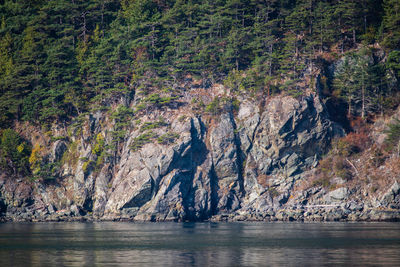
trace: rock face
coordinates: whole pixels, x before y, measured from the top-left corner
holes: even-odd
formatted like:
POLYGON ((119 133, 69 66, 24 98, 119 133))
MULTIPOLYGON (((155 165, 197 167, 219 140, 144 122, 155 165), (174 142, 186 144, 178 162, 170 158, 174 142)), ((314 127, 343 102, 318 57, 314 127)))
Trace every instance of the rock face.
MULTIPOLYGON (((142 134, 142 129, 135 128, 127 134, 119 152, 99 167, 94 167, 100 156, 95 143, 86 142, 88 136, 102 134, 108 140, 107 130, 101 127, 101 113, 91 117, 85 138, 76 139, 79 158, 76 164, 64 163, 61 177, 56 181, 43 183, 20 181, 4 176, 0 177, 0 210, 5 220, 67 220, 74 219, 166 221, 199 220, 213 219, 218 220, 295 220, 299 219, 322 220, 333 220, 351 217, 347 211, 362 212, 364 208, 355 203, 348 203, 345 209, 317 212, 304 208, 311 196, 320 195, 313 203, 317 205, 332 205, 345 203, 352 193, 345 186, 329 192, 317 188, 302 192, 293 197, 293 189, 297 181, 306 179, 305 172, 317 165, 320 156, 326 152, 333 138, 344 134, 342 128, 331 121, 323 104, 318 97, 311 95, 300 100, 289 97, 274 97, 262 106, 243 100, 237 113, 228 112, 212 117, 200 117, 187 112, 182 120, 182 114, 164 114, 168 125, 153 130, 160 136, 169 132, 177 133, 179 137, 171 143, 148 142, 138 149, 132 149, 132 145, 142 134)), ((388 205, 399 200, 399 187, 397 181, 380 201, 388 205)), ((58 140, 52 147, 51 160, 59 160, 67 149, 67 143, 58 140)), ((390 216, 380 214, 372 216, 390 216)))

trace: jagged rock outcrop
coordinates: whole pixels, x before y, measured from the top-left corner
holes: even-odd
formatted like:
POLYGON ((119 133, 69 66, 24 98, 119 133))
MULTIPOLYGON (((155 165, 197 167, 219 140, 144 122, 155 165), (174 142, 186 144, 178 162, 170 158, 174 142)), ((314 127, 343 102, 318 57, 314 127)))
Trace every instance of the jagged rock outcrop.
MULTIPOLYGON (((171 132, 179 134, 174 142, 159 143, 154 140, 137 149, 131 147, 143 131, 137 127, 127 134, 118 157, 112 157, 115 162, 107 161, 99 168, 93 167, 99 156, 95 153, 93 143, 88 143, 89 135, 95 136, 99 134, 108 138, 108 129, 101 126, 102 115, 98 113, 90 117, 90 124, 84 137, 75 137, 79 159, 74 167, 65 161, 59 180, 47 182, 18 182, 2 175, 0 185, 0 195, 3 218, 11 220, 67 220, 77 218, 105 220, 118 220, 122 219, 152 221, 223 219, 242 220, 297 219, 328 220, 334 218, 351 218, 347 211, 361 212, 364 208, 346 201, 353 193, 343 186, 331 192, 316 188, 300 192, 293 191, 297 181, 307 179, 307 171, 316 166, 321 155, 326 152, 333 138, 344 135, 343 129, 331 121, 323 104, 317 96, 310 95, 301 99, 289 97, 272 97, 264 105, 243 100, 237 113, 225 112, 216 116, 199 116, 186 112, 183 120, 180 112, 163 113, 167 124, 152 130, 159 136, 171 132), (321 213, 303 209, 309 201, 316 205, 347 204, 346 212, 325 210, 321 213)), ((399 192, 397 182, 380 201, 388 205, 399 200, 399 192)), ((52 146, 51 159, 56 160, 61 158, 67 147, 64 141, 58 141, 52 146)))

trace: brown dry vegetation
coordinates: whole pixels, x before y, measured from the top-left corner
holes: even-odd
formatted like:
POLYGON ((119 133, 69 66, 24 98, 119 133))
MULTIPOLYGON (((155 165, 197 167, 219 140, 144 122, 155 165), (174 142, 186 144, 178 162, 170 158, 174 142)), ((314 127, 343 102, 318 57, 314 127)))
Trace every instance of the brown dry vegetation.
POLYGON ((396 151, 388 148, 387 138, 385 134, 390 120, 388 119, 384 120, 385 123, 382 128, 382 118, 379 118, 379 123, 367 123, 359 118, 352 118, 351 125, 354 131, 343 137, 333 141, 331 150, 319 163, 316 169, 309 173, 309 177, 295 187, 296 190, 303 190, 317 186, 321 186, 329 190, 335 189, 339 186, 333 182, 333 178, 338 177, 343 179, 347 187, 352 188, 364 188, 364 190, 373 196, 388 189, 392 183, 400 178, 400 157, 396 151), (376 136, 383 137, 385 141, 379 140, 376 136))
POLYGON ((259 184, 263 187, 265 188, 269 186, 269 181, 271 178, 271 177, 265 174, 260 174, 259 176, 258 174, 257 180, 258 184, 259 184))

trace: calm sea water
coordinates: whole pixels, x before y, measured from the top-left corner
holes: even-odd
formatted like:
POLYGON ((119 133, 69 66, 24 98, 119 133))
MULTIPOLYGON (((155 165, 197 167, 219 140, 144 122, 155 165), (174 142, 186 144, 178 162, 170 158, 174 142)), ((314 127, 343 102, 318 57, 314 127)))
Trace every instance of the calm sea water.
POLYGON ((326 265, 335 266, 339 265, 356 266, 378 265, 400 266, 400 223, 5 223, 0 225, 0 266, 205 266, 317 266, 326 265))

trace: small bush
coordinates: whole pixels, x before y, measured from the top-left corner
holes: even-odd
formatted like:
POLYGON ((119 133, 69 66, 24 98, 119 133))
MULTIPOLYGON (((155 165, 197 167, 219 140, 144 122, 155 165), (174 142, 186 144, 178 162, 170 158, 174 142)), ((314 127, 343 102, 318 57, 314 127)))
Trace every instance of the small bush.
POLYGON ((378 191, 378 187, 375 185, 374 185, 370 188, 371 192, 372 193, 376 193, 378 191))
POLYGON ((32 170, 35 172, 35 169, 39 168, 42 159, 41 154, 43 150, 43 148, 38 144, 36 144, 34 148, 32 150, 31 154, 29 158, 29 161, 31 169, 32 170))
POLYGON ((224 86, 225 86, 231 89, 232 91, 237 93, 245 91, 245 76, 243 71, 238 71, 234 69, 231 71, 230 71, 228 75, 223 82, 224 86))
POLYGON ((37 179, 46 180, 52 180, 58 178, 61 165, 61 162, 44 162, 42 161, 40 166, 36 168, 33 172, 33 180, 39 180, 37 179))
POLYGON ((92 153, 97 155, 98 157, 101 154, 104 149, 105 142, 102 133, 98 133, 96 137, 96 142, 93 148, 92 153))
POLYGON ((183 122, 186 118, 186 116, 185 115, 181 115, 178 119, 179 122, 183 122))
POLYGON ((76 141, 69 144, 68 149, 63 155, 61 162, 62 164, 67 163, 71 166, 76 166, 77 163, 79 159, 78 144, 76 141))
POLYGON ((140 129, 140 132, 142 132, 153 129, 159 128, 165 126, 169 125, 168 124, 165 120, 165 119, 161 117, 158 121, 152 122, 147 122, 143 123, 143 124, 140 129))
POLYGON ((278 196, 279 196, 280 193, 279 193, 275 187, 272 187, 268 188, 268 191, 271 197, 274 198, 278 196))
POLYGON ((136 114, 137 113, 147 108, 147 104, 145 103, 141 103, 135 106, 136 109, 135 110, 136 114))
POLYGON ((137 151, 142 148, 145 144, 150 143, 152 140, 153 139, 157 137, 157 135, 153 132, 150 131, 150 132, 145 133, 140 135, 135 138, 130 146, 131 150, 133 151, 137 151))
POLYGON ((68 139, 66 136, 55 136, 57 137, 51 136, 50 138, 51 142, 60 141, 58 140, 63 140, 64 141, 68 139))
POLYGON ((13 129, 7 129, 1 132, 0 153, 0 165, 2 169, 12 172, 13 174, 17 174, 26 175, 30 173, 29 157, 31 153, 31 146, 20 137, 13 129))
POLYGON ((105 158, 107 157, 107 153, 104 151, 102 151, 100 155, 97 157, 96 162, 96 169, 99 169, 102 164, 103 166, 104 161, 105 163, 105 158))
POLYGON ((236 98, 232 98, 231 104, 232 102, 232 107, 233 111, 238 112, 240 107, 240 101, 236 98))
POLYGON ((346 136, 342 138, 334 140, 333 143, 334 150, 336 155, 338 155, 346 157, 359 153, 363 151, 368 147, 371 142, 370 139, 367 134, 366 134, 362 132, 360 133, 350 133, 346 136))
POLYGON ((91 160, 89 160, 83 163, 85 164, 82 165, 82 169, 85 175, 87 175, 90 171, 95 165, 95 162, 91 160))
POLYGON ((134 114, 133 110, 123 105, 119 105, 115 111, 113 113, 112 111, 111 118, 113 119, 117 122, 125 122, 129 120, 134 114))
POLYGON ((211 102, 205 107, 205 111, 209 113, 211 113, 215 115, 220 112, 220 99, 219 97, 215 97, 212 102, 211 102))
POLYGON ((214 115, 216 115, 226 111, 238 111, 239 109, 240 103, 236 98, 224 97, 217 96, 205 107, 205 111, 214 115))
POLYGON ((191 102, 191 106, 194 111, 198 112, 202 111, 206 107, 201 97, 197 98, 196 97, 192 98, 191 102))
POLYGON ((390 151, 397 150, 398 154, 400 151, 400 120, 396 119, 394 123, 388 125, 388 129, 385 132, 387 133, 387 137, 385 141, 386 145, 386 150, 390 151))
POLYGON ((328 176, 332 170, 332 165, 331 158, 325 158, 319 162, 319 169, 324 176, 328 176))
POLYGON ((380 166, 385 162, 386 158, 385 154, 383 153, 381 149, 376 146, 373 146, 371 152, 371 160, 372 166, 376 168, 380 166))
POLYGON ((160 144, 165 144, 163 145, 171 144, 175 142, 175 140, 179 138, 179 134, 171 132, 167 132, 169 133, 164 134, 157 138, 157 142, 160 144))
POLYGON ((161 96, 157 93, 152 93, 154 94, 151 94, 147 97, 142 100, 141 103, 136 106, 136 111, 138 112, 151 107, 159 108, 170 105, 175 100, 179 98, 178 96, 167 96, 163 97, 161 96))
POLYGON ((321 186, 325 188, 329 188, 330 186, 330 179, 327 177, 321 177, 318 179, 314 180, 311 184, 312 187, 321 186))
POLYGON ((110 133, 112 137, 112 144, 114 145, 119 142, 124 140, 127 131, 122 129, 120 130, 114 130, 110 132, 110 133))
POLYGON ((332 166, 333 164, 333 169, 335 176, 337 176, 347 180, 351 178, 351 173, 349 169, 350 165, 349 167, 346 161, 341 157, 336 157, 333 159, 332 166))

